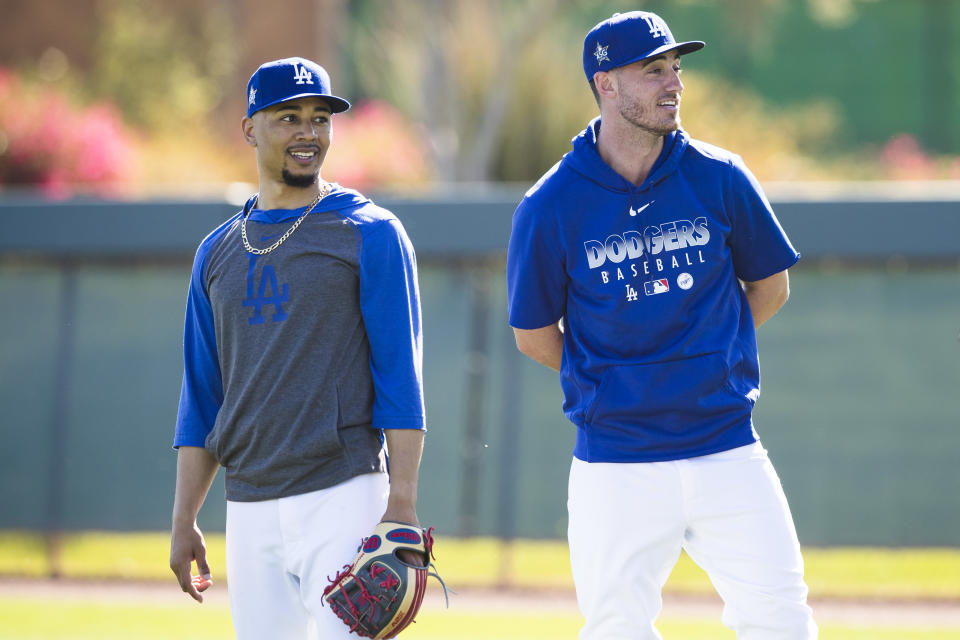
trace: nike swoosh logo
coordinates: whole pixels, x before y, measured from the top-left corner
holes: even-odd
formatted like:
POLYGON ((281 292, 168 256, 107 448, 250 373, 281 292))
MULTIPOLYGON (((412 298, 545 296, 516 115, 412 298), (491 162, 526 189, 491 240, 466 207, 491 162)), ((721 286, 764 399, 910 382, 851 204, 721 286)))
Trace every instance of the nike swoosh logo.
POLYGON ((631 206, 630 211, 630 216, 635 216, 643 211, 648 207, 656 201, 651 201, 636 210, 634 210, 631 206))

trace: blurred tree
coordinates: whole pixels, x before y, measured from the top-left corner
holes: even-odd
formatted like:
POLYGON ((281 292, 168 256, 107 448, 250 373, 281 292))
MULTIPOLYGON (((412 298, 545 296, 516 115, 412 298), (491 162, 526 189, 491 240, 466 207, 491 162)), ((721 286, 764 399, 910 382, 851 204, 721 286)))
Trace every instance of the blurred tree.
MULTIPOLYGON (((407 11, 384 10, 385 1, 354 2, 353 35, 346 43, 360 93, 383 96, 420 123, 425 138, 429 141, 434 174, 439 181, 534 181, 570 148, 570 140, 598 113, 580 65, 580 47, 587 28, 621 8, 614 2, 538 2, 522 3, 431 0, 404 7, 407 11)), ((841 124, 837 112, 828 101, 809 100, 786 108, 769 106, 760 95, 740 85, 749 55, 761 56, 773 43, 769 25, 782 10, 786 0, 736 1, 729 4, 723 16, 734 36, 727 39, 741 50, 727 80, 700 75, 690 78, 693 91, 685 93, 684 122, 700 138, 739 150, 763 177, 784 179, 830 173, 815 161, 819 147, 828 143, 841 124)), ((650 9, 663 11, 662 2, 651 2, 650 9)))
POLYGON ((323 167, 324 178, 338 182, 348 187, 366 191, 372 188, 388 186, 397 191, 415 191, 424 188, 430 177, 424 144, 412 123, 389 104, 374 99, 355 102, 349 111, 335 116, 333 131, 334 141, 323 167))
POLYGON ((89 68, 91 61, 91 43, 95 38, 97 23, 92 18, 97 0, 46 0, 42 2, 32 2, 25 0, 0 0, 0 14, 3 18, 0 22, 0 64, 9 67, 14 67, 28 60, 36 60, 49 46, 55 46, 67 56, 72 66, 85 70, 89 68))
POLYGON ((725 31, 728 36, 721 45, 731 51, 731 57, 739 62, 732 67, 729 79, 738 82, 749 81, 756 58, 770 53, 776 32, 772 27, 776 22, 776 16, 784 10, 785 0, 728 0, 723 14, 725 31))
POLYGON ((384 96, 422 124, 422 134, 428 142, 435 176, 440 181, 482 182, 491 179, 501 131, 516 88, 518 66, 562 9, 572 4, 572 0, 543 0, 527 3, 499 0, 478 3, 471 0, 428 0, 412 3, 395 0, 359 0, 351 4, 354 31, 345 44, 354 67, 357 90, 362 94, 384 96))
POLYGON ((845 27, 851 24, 856 16, 856 8, 855 4, 857 0, 806 0, 811 14, 817 22, 825 26, 836 28, 845 27))
POLYGON ((923 60, 925 84, 924 88, 923 138, 928 147, 945 152, 960 152, 960 130, 957 123, 957 97, 960 93, 960 64, 956 55, 950 55, 949 49, 945 52, 945 46, 956 43, 957 25, 953 18, 958 3, 954 0, 923 0, 923 36, 921 42, 923 49, 923 60))
POLYGON ((340 47, 348 28, 346 24, 348 0, 284 0, 282 4, 264 2, 260 0, 229 0, 229 16, 234 22, 236 40, 230 46, 240 65, 234 81, 239 90, 234 93, 242 96, 245 83, 253 71, 263 62, 288 57, 299 56, 311 59, 325 67, 330 74, 336 91, 349 88, 341 72, 340 47))
POLYGON ((500 181, 515 181, 530 182, 537 179, 565 153, 570 150, 570 142, 599 112, 582 69, 581 56, 582 41, 589 27, 611 14, 604 12, 594 12, 580 20, 555 21, 531 44, 519 64, 515 93, 510 105, 505 127, 498 134, 494 178, 500 181))
POLYGON ((174 129, 203 120, 221 101, 226 79, 230 78, 236 66, 236 57, 232 47, 234 36, 227 2, 182 3, 174 8, 148 0, 101 0, 98 8, 100 27, 94 50, 94 62, 91 77, 91 89, 96 95, 112 97, 131 123, 153 131, 174 129))
MULTIPOLYGON (((597 111, 580 68, 580 46, 589 26, 626 7, 618 0, 287 0, 280 6, 251 0, 20 0, 4 4, 6 21, 0 21, 0 62, 37 85, 55 89, 74 110, 93 103, 116 102, 125 120, 139 128, 133 181, 168 190, 190 184, 253 179, 253 165, 236 132, 244 108, 243 86, 253 69, 265 60, 295 55, 311 56, 332 71, 335 89, 359 105, 372 98, 395 106, 403 117, 382 118, 378 109, 365 113, 378 127, 342 124, 340 142, 357 148, 339 151, 338 175, 358 175, 347 163, 370 164, 378 182, 392 172, 384 153, 419 159, 414 170, 398 172, 399 181, 532 181, 569 149, 569 141, 597 111), (379 148, 373 142, 388 134, 386 123, 396 122, 397 132, 379 148)), ((960 91, 960 59, 956 35, 960 21, 959 0, 645 0, 642 7, 665 16, 679 39, 706 39, 709 49, 686 62, 689 83, 684 108, 685 125, 697 136, 739 150, 764 178, 877 177, 889 174, 878 150, 901 134, 908 135, 931 154, 930 174, 954 176, 960 128, 952 114, 960 91)))
POLYGON ((772 105, 755 92, 724 78, 685 70, 683 77, 685 88, 682 100, 683 127, 691 136, 739 153, 761 180, 830 179, 836 168, 835 160, 823 157, 819 152, 828 145, 842 123, 834 104, 825 100, 813 100, 787 107, 772 105))

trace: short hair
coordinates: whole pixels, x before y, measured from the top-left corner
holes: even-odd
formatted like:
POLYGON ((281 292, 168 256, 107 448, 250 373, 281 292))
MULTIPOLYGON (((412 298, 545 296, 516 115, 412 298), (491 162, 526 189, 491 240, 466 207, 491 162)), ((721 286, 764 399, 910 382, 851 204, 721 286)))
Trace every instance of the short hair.
POLYGON ((595 82, 592 77, 589 82, 590 89, 599 108, 600 105, 600 97, 595 82))

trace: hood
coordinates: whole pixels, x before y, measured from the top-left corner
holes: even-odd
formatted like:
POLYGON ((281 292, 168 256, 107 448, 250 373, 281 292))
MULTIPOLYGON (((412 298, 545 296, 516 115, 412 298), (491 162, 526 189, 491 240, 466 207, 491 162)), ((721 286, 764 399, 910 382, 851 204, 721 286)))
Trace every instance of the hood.
POLYGON ((561 163, 602 187, 616 192, 629 193, 640 192, 650 189, 673 173, 678 165, 689 142, 689 135, 681 129, 665 136, 663 150, 646 179, 641 185, 635 186, 611 168, 601 157, 596 146, 601 124, 599 116, 589 123, 586 129, 572 140, 573 149, 564 156, 561 163))
MULTIPOLYGON (((601 124, 600 118, 596 117, 572 142, 574 148, 563 157, 561 164, 602 188, 622 195, 625 199, 623 205, 624 209, 613 214, 620 215, 627 211, 637 230, 643 234, 650 214, 644 204, 655 202, 655 188, 675 172, 684 154, 690 138, 682 129, 664 136, 664 143, 660 154, 643 183, 637 187, 619 174, 602 159, 597 148, 597 142, 601 124)), ((644 270, 642 278, 645 283, 654 279, 653 271, 644 270)))
MULTIPOLYGON (((331 192, 318 203, 313 213, 356 208, 370 202, 370 200, 355 190, 343 187, 336 183, 331 183, 331 192)), ((253 206, 256 201, 258 194, 254 194, 248 200, 241 212, 245 215, 249 212, 251 219, 260 222, 275 223, 298 217, 303 213, 304 208, 290 209, 275 209, 266 211, 253 206)))

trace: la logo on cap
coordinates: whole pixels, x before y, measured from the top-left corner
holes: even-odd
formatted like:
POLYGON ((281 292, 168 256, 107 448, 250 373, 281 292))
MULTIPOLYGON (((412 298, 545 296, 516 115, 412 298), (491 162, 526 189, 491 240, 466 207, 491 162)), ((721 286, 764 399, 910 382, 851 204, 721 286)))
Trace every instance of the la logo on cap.
POLYGON ((295 83, 299 85, 306 84, 314 84, 312 78, 312 74, 306 67, 294 64, 294 78, 297 82, 295 83))
POLYGON ((660 38, 665 36, 667 32, 667 27, 664 21, 656 15, 644 15, 643 18, 650 30, 650 35, 654 38, 660 38))

